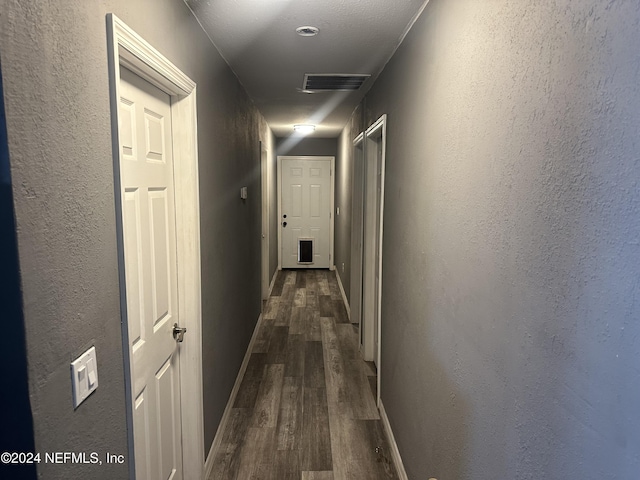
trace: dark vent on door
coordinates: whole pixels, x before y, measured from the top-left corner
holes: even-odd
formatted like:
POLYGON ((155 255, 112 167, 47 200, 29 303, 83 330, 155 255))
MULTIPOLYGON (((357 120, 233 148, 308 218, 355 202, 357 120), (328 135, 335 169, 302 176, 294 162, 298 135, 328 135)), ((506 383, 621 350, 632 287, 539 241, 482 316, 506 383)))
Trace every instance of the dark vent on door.
POLYGON ((303 91, 351 91, 358 90, 371 75, 367 74, 305 74, 303 86, 303 91))

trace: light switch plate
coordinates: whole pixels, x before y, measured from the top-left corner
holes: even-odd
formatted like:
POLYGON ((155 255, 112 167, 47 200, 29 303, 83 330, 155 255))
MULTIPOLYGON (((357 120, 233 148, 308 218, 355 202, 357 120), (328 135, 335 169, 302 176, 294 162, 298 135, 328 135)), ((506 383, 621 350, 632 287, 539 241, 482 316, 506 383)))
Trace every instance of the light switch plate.
POLYGON ((98 378, 96 354, 95 346, 93 346, 71 363, 71 371, 73 395, 73 400, 74 408, 77 408, 98 386, 98 378))

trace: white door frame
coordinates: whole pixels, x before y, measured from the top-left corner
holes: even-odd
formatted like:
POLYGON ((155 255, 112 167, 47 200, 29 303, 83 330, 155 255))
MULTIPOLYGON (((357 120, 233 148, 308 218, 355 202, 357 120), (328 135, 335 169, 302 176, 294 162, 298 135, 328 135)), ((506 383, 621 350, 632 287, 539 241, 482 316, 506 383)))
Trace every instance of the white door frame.
POLYGON ((277 156, 277 198, 278 220, 278 270, 282 270, 282 203, 282 160, 305 160, 309 161, 320 160, 330 160, 330 183, 331 187, 330 196, 330 204, 331 209, 330 214, 330 247, 329 270, 335 270, 334 259, 334 227, 335 217, 334 213, 335 207, 335 157, 331 156, 277 156))
POLYGON ((364 331, 362 323, 362 300, 363 266, 364 206, 364 134, 362 131, 353 141, 352 201, 351 267, 351 295, 350 299, 351 321, 358 321, 358 328, 359 344, 362 348, 364 331))
MULTIPOLYGON (((355 284, 361 293, 361 297, 354 297, 356 307, 359 311, 361 332, 360 339, 360 346, 364 359, 370 361, 377 359, 377 404, 380 405, 381 382, 381 370, 382 360, 381 355, 382 333, 381 328, 382 270, 384 195, 386 152, 386 123, 387 115, 384 114, 360 135, 354 141, 354 150, 363 140, 363 160, 360 166, 354 163, 354 168, 359 170, 354 172, 354 181, 362 175, 362 188, 358 191, 359 185, 354 185, 354 193, 362 195, 361 212, 354 212, 353 222, 354 230, 351 234, 362 239, 362 244, 358 250, 357 245, 358 238, 352 238, 352 258, 361 259, 359 268, 354 270, 355 284), (364 256, 367 250, 366 246, 375 246, 377 241, 377 252, 373 252, 372 258, 378 257, 378 284, 374 285, 375 295, 369 297, 365 291, 364 286, 365 264, 367 260, 364 256), (381 141, 381 154, 380 163, 381 175, 380 196, 375 198, 372 206, 367 200, 367 191, 376 190, 377 175, 367 175, 368 168, 375 168, 378 160, 375 149, 381 141), (374 209, 379 205, 378 229, 372 238, 366 235, 365 228, 367 213, 370 208, 374 209), (364 316, 365 311, 376 312, 375 318, 364 316), (378 338, 378 346, 375 350, 375 334, 378 338), (376 139, 379 135, 381 140, 376 139)), ((372 280, 375 280, 375 267, 372 271, 372 280)))
POLYGON ((269 240, 270 236, 269 205, 269 190, 270 180, 269 169, 268 152, 265 146, 264 142, 260 142, 261 185, 262 197, 262 227, 261 250, 261 262, 262 294, 262 300, 267 299, 269 295, 270 284, 269 273, 269 240))
MULTIPOLYGON (((177 262, 178 272, 179 317, 187 330, 184 341, 179 348, 180 355, 183 474, 184 480, 200 480, 204 474, 204 451, 202 375, 200 238, 196 107, 196 84, 116 16, 108 13, 107 23, 112 142, 114 169, 116 211, 120 212, 122 208, 119 170, 120 152, 118 113, 120 66, 125 67, 170 95, 173 130, 172 139, 174 162, 177 262)), ((123 233, 121 219, 118 214, 117 231, 119 247, 118 255, 120 282, 123 346, 125 363, 125 389, 127 400, 127 416, 130 478, 135 478, 132 396, 124 267, 123 233)))

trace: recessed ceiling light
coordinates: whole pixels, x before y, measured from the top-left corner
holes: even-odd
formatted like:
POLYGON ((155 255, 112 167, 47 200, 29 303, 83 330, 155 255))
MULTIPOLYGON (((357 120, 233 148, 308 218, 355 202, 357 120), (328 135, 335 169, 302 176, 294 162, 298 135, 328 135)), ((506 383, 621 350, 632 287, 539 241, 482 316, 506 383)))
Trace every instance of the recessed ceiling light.
POLYGON ((307 134, 312 133, 315 129, 315 125, 297 124, 299 125, 294 125, 294 131, 295 131, 302 134, 307 134))
POLYGON ((296 29, 296 33, 301 36, 309 37, 317 35, 319 33, 319 29, 317 27, 311 26, 301 26, 296 29))

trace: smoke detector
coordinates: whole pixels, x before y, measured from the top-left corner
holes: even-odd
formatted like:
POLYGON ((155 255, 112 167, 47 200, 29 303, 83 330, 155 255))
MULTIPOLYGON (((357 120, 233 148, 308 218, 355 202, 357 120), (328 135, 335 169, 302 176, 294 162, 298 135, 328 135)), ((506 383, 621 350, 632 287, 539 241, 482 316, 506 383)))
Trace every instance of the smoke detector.
POLYGON ((319 32, 319 28, 312 26, 301 26, 297 28, 296 29, 296 33, 301 36, 308 37, 316 36, 319 32))

